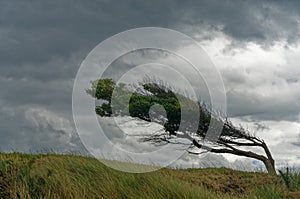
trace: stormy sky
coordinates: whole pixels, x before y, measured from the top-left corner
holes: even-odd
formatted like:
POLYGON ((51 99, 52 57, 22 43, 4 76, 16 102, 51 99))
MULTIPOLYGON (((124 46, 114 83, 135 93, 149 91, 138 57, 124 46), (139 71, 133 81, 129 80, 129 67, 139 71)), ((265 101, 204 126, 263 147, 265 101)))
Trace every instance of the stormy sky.
MULTIPOLYGON (((71 1, 63 0, 41 1, 2 1, 0 3, 0 118, 1 132, 0 147, 1 151, 39 152, 50 149, 56 152, 80 152, 84 150, 75 130, 72 115, 72 90, 75 77, 81 63, 90 51, 102 41, 118 33, 129 29, 143 27, 161 27, 173 29, 186 34, 196 40, 203 48, 221 73, 226 91, 227 99, 227 114, 235 123, 243 125, 267 141, 278 164, 300 164, 300 66, 300 5, 300 1, 227 1, 177 1, 173 0, 159 1, 143 1, 135 0, 113 1, 104 0, 92 1, 71 1)), ((192 160, 188 157, 181 160, 183 165, 192 160)), ((235 161, 234 157, 226 156, 226 160, 235 161)), ((225 161, 223 156, 219 162, 225 161)))

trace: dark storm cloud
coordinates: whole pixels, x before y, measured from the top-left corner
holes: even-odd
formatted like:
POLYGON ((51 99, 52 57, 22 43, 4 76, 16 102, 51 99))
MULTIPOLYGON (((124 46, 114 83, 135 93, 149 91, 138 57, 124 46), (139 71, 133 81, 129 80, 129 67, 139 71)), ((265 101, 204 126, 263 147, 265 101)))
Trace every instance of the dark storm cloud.
POLYGON ((140 26, 155 25, 165 25, 163 18, 167 21, 172 19, 166 16, 171 12, 162 12, 163 10, 167 11, 168 6, 164 3, 159 14, 151 10, 154 8, 160 8, 151 4, 138 1, 121 1, 117 2, 105 1, 89 1, 85 2, 79 1, 30 1, 32 3, 16 1, 2 1, 0 6, 1 26, 1 57, 2 63, 13 64, 38 63, 48 61, 53 58, 70 56, 73 52, 90 50, 99 42, 108 37, 121 31, 140 26))
POLYGON ((227 93, 228 107, 228 114, 232 117, 236 117, 251 116, 254 121, 261 120, 268 120, 283 121, 281 120, 290 121, 297 121, 299 118, 299 113, 300 107, 298 101, 299 101, 299 97, 293 95, 265 97, 262 95, 254 95, 253 93, 241 92, 230 91, 227 93))
MULTIPOLYGON (((37 107, 45 115, 54 114, 63 116, 66 121, 71 121, 71 100, 73 81, 80 63, 91 49, 104 39, 121 31, 132 28, 142 26, 158 25, 162 26, 166 23, 161 18, 172 19, 161 14, 166 12, 151 11, 152 3, 125 1, 114 2, 106 1, 89 1, 85 2, 79 1, 32 1, 28 2, 22 1, 0 1, 0 75, 1 97, 1 114, 0 118, 2 147, 6 149, 13 148, 23 151, 28 151, 28 147, 36 150, 44 145, 53 146, 66 144, 66 148, 70 147, 66 140, 59 140, 56 135, 66 131, 66 130, 55 129, 49 125, 37 127, 29 123, 28 119, 24 116, 27 111, 37 107)), ((162 8, 168 11, 167 1, 162 8)), ((37 119, 36 122, 44 122, 37 119)), ((70 128, 75 127, 70 124, 70 128)))
MULTIPOLYGON (((211 1, 188 1, 184 3, 177 1, 167 1, 156 3, 129 0, 116 2, 104 1, 89 1, 85 2, 79 1, 33 1, 29 3, 24 1, 1 1, 0 6, 0 53, 1 67, 10 68, 1 70, 1 74, 12 75, 22 74, 25 76, 36 73, 36 78, 45 78, 40 70, 47 74, 47 70, 52 71, 58 71, 67 76, 74 77, 79 62, 96 44, 114 34, 131 28, 145 26, 161 26, 174 28, 184 32, 194 34, 195 29, 191 28, 192 32, 187 29, 179 29, 180 25, 191 25, 199 28, 197 34, 201 34, 201 28, 216 29, 223 32, 237 40, 242 40, 268 43, 283 39, 291 41, 298 39, 299 33, 298 15, 296 9, 298 5, 292 2, 281 4, 273 1, 258 3, 251 1, 211 1), (67 69, 61 63, 44 68, 41 64, 48 63, 54 59, 62 59, 75 55, 80 59, 67 69)), ((57 72, 52 75, 57 76, 57 72)))
POLYGON ((178 12, 182 15, 182 20, 185 24, 189 24, 195 27, 189 29, 193 35, 195 30, 201 31, 201 28, 209 27, 210 33, 215 30, 220 31, 233 38, 232 44, 238 45, 237 42, 242 41, 252 41, 256 43, 260 43, 261 45, 268 46, 277 41, 281 40, 293 43, 299 39, 299 15, 300 5, 298 1, 291 1, 287 2, 281 1, 236 1, 226 0, 221 2, 216 0, 210 1, 188 1, 182 6, 183 8, 178 12))
MULTIPOLYGON (((267 46, 278 40, 284 40, 291 43, 299 39, 299 3, 292 1, 285 3, 278 1, 204 1, 142 1, 136 0, 114 1, 103 0, 97 1, 72 1, 64 0, 42 1, 18 1, 14 0, 8 1, 2 0, 0 4, 0 85, 1 91, 0 102, 1 146, 28 150, 32 145, 35 150, 44 144, 55 145, 56 141, 62 145, 68 141, 59 139, 56 135, 67 134, 72 130, 66 130, 64 126, 58 129, 54 127, 54 119, 49 121, 45 119, 47 115, 52 118, 60 118, 67 123, 72 120, 71 109, 71 97, 73 80, 81 62, 90 50, 103 40, 122 31, 132 28, 147 26, 158 26, 172 28, 188 34, 196 38, 211 38, 216 31, 222 32, 231 38, 233 43, 237 42, 252 41, 267 46), (24 116, 33 114, 34 121, 48 124, 40 126, 32 123, 24 116), (44 140, 41 145, 37 144, 40 140, 44 140)), ((249 113, 249 110, 240 109, 235 112, 242 110, 249 113)), ((243 81, 240 79, 235 77, 235 81, 243 81)), ((74 128, 71 123, 68 128, 74 128)))
MULTIPOLYGON (((201 27, 219 30, 235 39, 265 43, 273 42, 281 39, 291 41, 299 38, 299 28, 298 3, 290 1, 284 4, 276 1, 255 2, 251 1, 215 1, 188 1, 184 3, 180 1, 146 2, 132 0, 115 2, 111 1, 64 1, 32 1, 28 2, 22 1, 0 1, 0 42, 0 57, 2 66, 7 66, 44 63, 62 57, 68 57, 77 52, 82 52, 78 56, 82 59, 97 43, 114 34, 131 28, 145 26, 161 26, 174 28, 186 32, 190 30, 181 30, 176 26, 185 25, 192 25, 201 32, 201 27)), ((190 33, 194 34, 194 28, 190 33)), ((71 75, 77 70, 73 70, 71 75)))

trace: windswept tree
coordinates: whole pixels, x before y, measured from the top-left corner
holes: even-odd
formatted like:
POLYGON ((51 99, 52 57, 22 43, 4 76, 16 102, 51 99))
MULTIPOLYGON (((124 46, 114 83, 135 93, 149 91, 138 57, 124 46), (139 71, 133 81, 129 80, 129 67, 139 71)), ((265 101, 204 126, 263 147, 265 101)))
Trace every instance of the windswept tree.
POLYGON ((140 84, 133 89, 132 85, 117 84, 111 79, 102 79, 92 82, 91 88, 86 92, 102 102, 96 106, 95 110, 98 115, 104 117, 111 117, 123 115, 128 115, 150 122, 155 122, 160 124, 164 127, 164 131, 140 138, 144 142, 151 142, 159 145, 172 143, 181 144, 179 140, 185 140, 182 144, 189 143, 188 152, 192 154, 198 154, 208 152, 223 154, 231 154, 251 158, 262 161, 269 173, 276 173, 274 164, 274 160, 270 151, 265 141, 252 134, 247 130, 239 126, 233 125, 226 117, 222 117, 206 107, 203 103, 196 101, 191 98, 177 92, 169 86, 165 86, 160 82, 146 81, 140 84), (220 135, 217 139, 205 139, 212 121, 223 126, 220 135), (155 106, 158 105, 165 110, 166 115, 163 117, 161 112, 150 109, 155 106), (255 152, 254 148, 261 149, 262 154, 255 152))

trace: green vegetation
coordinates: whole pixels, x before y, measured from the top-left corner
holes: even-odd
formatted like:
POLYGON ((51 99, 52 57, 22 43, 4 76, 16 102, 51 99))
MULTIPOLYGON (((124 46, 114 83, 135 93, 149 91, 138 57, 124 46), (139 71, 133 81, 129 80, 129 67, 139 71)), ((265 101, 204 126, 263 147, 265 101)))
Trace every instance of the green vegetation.
POLYGON ((164 132, 157 133, 143 137, 140 141, 149 142, 162 145, 171 143, 180 144, 186 144, 188 141, 191 144, 187 152, 194 154, 198 154, 203 153, 203 149, 210 149, 206 151, 214 153, 227 153, 239 156, 242 156, 259 160, 264 163, 266 168, 269 173, 276 174, 275 163, 270 150, 264 140, 256 136, 240 126, 236 126, 231 123, 228 118, 224 118, 220 115, 216 114, 216 110, 209 110, 203 102, 184 95, 162 81, 150 78, 136 85, 127 85, 123 83, 117 83, 112 79, 101 79, 91 82, 91 88, 85 91, 100 102, 96 105, 95 110, 98 115, 102 117, 109 117, 129 115, 132 117, 151 122, 156 122, 164 127, 164 132), (247 148, 262 148, 263 154, 257 153, 253 150, 247 148), (164 108, 164 115, 159 109, 153 110, 157 105, 164 108), (185 139, 187 142, 181 142, 176 138, 185 139), (210 136, 206 135, 210 129, 210 136))
POLYGON ((295 191, 299 190, 300 184, 300 171, 296 169, 292 169, 288 167, 287 166, 285 171, 281 171, 281 169, 279 172, 283 180, 290 191, 295 191))
MULTIPOLYGON (((200 121, 194 121, 198 113, 197 106, 198 108, 198 103, 178 93, 173 92, 166 87, 160 87, 156 84, 144 83, 139 84, 145 90, 141 93, 131 93, 124 83, 117 84, 111 79, 101 79, 91 83, 91 88, 86 90, 87 93, 93 97, 104 102, 95 108, 96 113, 101 116, 105 116, 128 115, 148 121, 151 121, 149 110, 153 105, 160 105, 164 107, 167 115, 167 121, 164 125, 165 131, 173 133, 178 130, 182 118, 180 117, 185 113, 184 118, 186 119, 185 123, 189 123, 193 122, 197 123, 200 121), (183 113, 181 109, 185 110, 183 113), (112 111, 113 108, 116 111, 112 111)), ((203 111, 200 127, 206 127, 203 131, 207 131, 210 118, 210 115, 206 114, 203 111)))
MULTIPOLYGON (((162 169, 151 173, 133 174, 121 172, 110 168, 93 158, 69 155, 31 155, 14 153, 12 154, 0 154, 0 198, 152 198, 198 198, 196 199, 223 198, 299 198, 300 189, 299 185, 293 188, 293 192, 289 191, 280 176, 272 175, 260 172, 241 172, 223 168, 219 169, 162 169)), ((296 176, 299 181, 299 175, 296 176)))

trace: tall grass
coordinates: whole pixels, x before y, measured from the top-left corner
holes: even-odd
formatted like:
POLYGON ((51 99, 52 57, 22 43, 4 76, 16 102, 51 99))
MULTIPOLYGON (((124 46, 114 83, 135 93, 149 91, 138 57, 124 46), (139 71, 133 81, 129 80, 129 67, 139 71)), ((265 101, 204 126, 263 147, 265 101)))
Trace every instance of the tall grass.
MULTIPOLYGON (((249 196, 249 198, 266 199, 278 199, 287 198, 286 194, 284 192, 284 188, 274 184, 270 184, 272 185, 265 185, 260 187, 256 187, 254 190, 253 195, 249 196)), ((248 198, 247 196, 246 198, 248 198)))
MULTIPOLYGON (((66 155, 35 155, 13 154, 0 154, 0 198, 150 198, 215 198, 219 198, 218 194, 212 192, 200 186, 197 186, 182 182, 164 175, 158 172, 142 174, 131 174, 118 171, 108 168, 95 159, 85 157, 66 155)), ((224 198, 229 198, 225 194, 224 198)))
POLYGON ((280 178, 275 176, 257 172, 241 172, 223 168, 215 169, 162 169, 151 173, 135 174, 121 172, 107 167, 95 159, 87 157, 68 155, 30 155, 16 153, 12 154, 0 154, 0 198, 109 198, 171 198, 195 198, 199 199, 238 198, 283 198, 287 196, 285 187, 280 178))
POLYGON ((295 168, 286 167, 285 170, 279 170, 279 172, 288 189, 291 191, 295 192, 296 191, 300 191, 300 170, 295 168))

